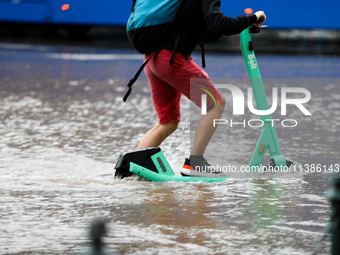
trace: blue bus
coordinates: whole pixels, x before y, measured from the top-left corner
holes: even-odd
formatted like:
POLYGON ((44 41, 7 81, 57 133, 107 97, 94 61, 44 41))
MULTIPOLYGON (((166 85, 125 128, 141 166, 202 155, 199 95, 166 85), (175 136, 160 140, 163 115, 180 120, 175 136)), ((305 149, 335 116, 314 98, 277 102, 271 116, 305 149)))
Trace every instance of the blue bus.
MULTIPOLYGON (((55 24, 91 25, 118 26, 125 26, 130 13, 133 0, 0 0, 0 22, 11 22, 32 23, 55 24)), ((340 9, 340 0, 330 0, 326 2, 318 0, 292 0, 278 1, 268 0, 248 1, 244 0, 232 1, 221 0, 222 4, 221 8, 224 13, 229 16, 236 16, 254 11, 261 10, 265 11, 268 18, 266 23, 273 29, 340 29, 340 23, 338 20, 338 12, 340 9)))

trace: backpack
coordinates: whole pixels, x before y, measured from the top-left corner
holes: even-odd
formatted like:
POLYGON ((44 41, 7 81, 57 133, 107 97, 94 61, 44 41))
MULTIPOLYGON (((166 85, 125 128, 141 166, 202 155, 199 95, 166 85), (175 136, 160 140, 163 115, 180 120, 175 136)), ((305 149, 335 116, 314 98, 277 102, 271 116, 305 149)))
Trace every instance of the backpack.
POLYGON ((132 10, 127 25, 127 35, 130 42, 137 51, 143 54, 148 54, 154 52, 164 45, 175 32, 174 22, 179 9, 180 9, 181 5, 185 0, 134 0, 132 10))

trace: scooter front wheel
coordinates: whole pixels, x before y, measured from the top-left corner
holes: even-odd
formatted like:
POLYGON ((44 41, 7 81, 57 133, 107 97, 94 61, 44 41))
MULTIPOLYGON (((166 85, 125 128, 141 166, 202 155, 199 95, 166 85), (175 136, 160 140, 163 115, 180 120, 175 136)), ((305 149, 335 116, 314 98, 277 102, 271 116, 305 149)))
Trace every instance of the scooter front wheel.
MULTIPOLYGON (((275 159, 270 159, 269 163, 263 168, 263 173, 265 173, 269 170, 273 170, 273 169, 277 171, 278 169, 279 171, 280 167, 276 165, 275 161, 273 160, 275 159)), ((286 158, 286 164, 289 169, 295 162, 293 160, 289 159, 286 158)))

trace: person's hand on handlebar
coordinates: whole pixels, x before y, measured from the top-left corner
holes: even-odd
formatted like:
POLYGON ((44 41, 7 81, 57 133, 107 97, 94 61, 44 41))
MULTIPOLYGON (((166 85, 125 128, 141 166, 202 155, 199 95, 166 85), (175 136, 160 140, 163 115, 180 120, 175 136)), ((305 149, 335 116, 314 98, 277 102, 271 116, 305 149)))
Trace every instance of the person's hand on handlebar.
POLYGON ((262 11, 258 11, 254 13, 257 17, 257 22, 253 24, 255 26, 259 28, 260 28, 262 23, 266 20, 266 16, 264 12, 262 11))

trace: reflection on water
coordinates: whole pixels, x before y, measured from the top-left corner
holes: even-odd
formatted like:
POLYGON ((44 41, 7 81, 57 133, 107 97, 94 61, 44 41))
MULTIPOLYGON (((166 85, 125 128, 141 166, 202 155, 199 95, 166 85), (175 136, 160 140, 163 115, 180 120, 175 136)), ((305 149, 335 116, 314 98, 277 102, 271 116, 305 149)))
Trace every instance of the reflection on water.
MULTIPOLYGON (((121 102, 127 80, 136 70, 141 61, 136 57, 125 57, 134 52, 98 49, 90 50, 92 60, 65 58, 50 58, 51 54, 84 53, 85 49, 73 48, 34 48, 30 49, 0 50, 1 89, 0 94, 0 241, 1 251, 6 254, 73 254, 84 250, 88 244, 87 227, 92 218, 99 216, 110 219, 109 235, 105 240, 108 247, 126 254, 305 254, 315 249, 315 241, 320 237, 328 217, 329 205, 323 195, 330 187, 326 175, 306 174, 291 179, 231 179, 223 183, 182 183, 178 182, 160 183, 140 181, 135 177, 119 180, 113 180, 114 165, 120 152, 134 149, 144 133, 157 122, 145 77, 140 79, 127 103, 121 102), (93 54, 109 55, 100 59, 93 58, 93 54)), ((339 140, 335 140, 336 121, 329 129, 322 129, 322 114, 315 116, 320 122, 313 131, 319 138, 305 140, 302 132, 292 137, 292 132, 286 135, 293 139, 296 157, 304 159, 313 158, 312 147, 319 146, 334 159, 339 140)), ((179 128, 164 144, 162 148, 174 169, 178 171, 189 151, 189 103, 183 98, 182 105, 182 121, 179 128)), ((316 113, 330 97, 336 97, 336 88, 329 85, 328 89, 316 90, 317 96, 311 105, 316 113)), ((233 56, 221 56, 207 55, 217 61, 209 61, 218 68, 224 59, 240 64, 243 59, 233 56)), ((240 152, 249 150, 246 141, 239 141, 237 149, 226 152, 226 157, 239 157, 240 152)), ((323 115, 334 115, 334 121, 339 115, 339 105, 334 101, 323 111, 323 115)), ((264 71, 278 65, 275 59, 268 56, 264 71)), ((315 58, 317 68, 327 63, 326 59, 315 58)), ((287 57, 287 64, 302 61, 300 57, 293 58, 287 57)), ((329 252, 327 243, 322 253, 329 252)), ((291 148, 284 141, 282 147, 291 148)))

